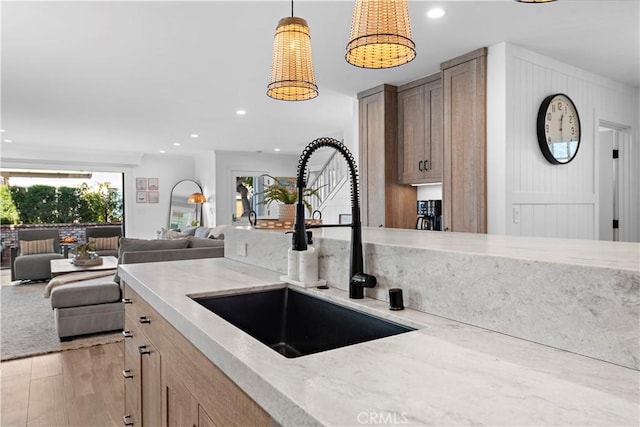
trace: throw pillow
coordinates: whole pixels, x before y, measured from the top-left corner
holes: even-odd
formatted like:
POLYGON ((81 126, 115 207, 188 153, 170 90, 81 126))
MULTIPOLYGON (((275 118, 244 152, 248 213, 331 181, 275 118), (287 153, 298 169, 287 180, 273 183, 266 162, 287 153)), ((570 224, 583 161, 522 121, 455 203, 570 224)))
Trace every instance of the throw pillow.
POLYGON ((198 228, 195 232, 194 237, 203 238, 207 238, 212 229, 213 228, 207 227, 198 227, 198 228))
POLYGON ((161 227, 161 238, 165 240, 178 239, 185 238, 189 236, 189 234, 178 232, 180 231, 172 230, 168 230, 163 227, 161 227))
POLYGON ((184 228, 180 230, 178 230, 182 233, 187 234, 193 236, 194 236, 197 231, 197 230, 199 227, 188 226, 184 228))
POLYGON ((89 237, 89 243, 93 246, 94 250, 113 250, 118 249, 118 243, 120 236, 114 236, 112 237, 89 237))
POLYGON ((19 242, 20 251, 21 255, 37 254, 46 253, 54 253, 54 246, 53 239, 47 239, 43 240, 33 240, 29 241, 21 240, 19 242))
POLYGON ((214 227, 213 227, 209 233, 208 237, 217 239, 222 240, 224 239, 224 231, 228 228, 233 226, 226 224, 228 225, 222 225, 214 227))

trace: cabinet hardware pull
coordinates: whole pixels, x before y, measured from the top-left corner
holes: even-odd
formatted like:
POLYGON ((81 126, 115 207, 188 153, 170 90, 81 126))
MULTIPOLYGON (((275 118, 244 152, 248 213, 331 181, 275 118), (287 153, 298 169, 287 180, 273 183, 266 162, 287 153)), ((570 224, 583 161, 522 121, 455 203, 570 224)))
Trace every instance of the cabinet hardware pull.
POLYGON ((122 298, 122 302, 125 304, 131 304, 134 302, 131 299, 127 298, 122 298))
POLYGON ((419 171, 423 171, 423 162, 422 160, 418 162, 418 167, 419 171))
POLYGON ((122 334, 124 337, 125 338, 133 338, 133 335, 131 331, 127 330, 123 330, 122 333, 122 334))
POLYGON ((424 160, 424 170, 425 172, 428 171, 428 160, 424 160))
POLYGON ((127 415, 123 416, 123 422, 125 426, 133 426, 134 424, 131 420, 130 422, 131 417, 130 415, 127 415))
POLYGON ((146 354, 150 354, 150 350, 148 349, 146 345, 143 345, 138 347, 139 353, 142 355, 146 354))
POLYGON ((133 374, 132 374, 130 369, 126 369, 122 371, 122 373, 124 378, 133 378, 133 374))
POLYGON ((142 323, 151 323, 151 320, 146 316, 140 316, 139 318, 139 322, 142 323))

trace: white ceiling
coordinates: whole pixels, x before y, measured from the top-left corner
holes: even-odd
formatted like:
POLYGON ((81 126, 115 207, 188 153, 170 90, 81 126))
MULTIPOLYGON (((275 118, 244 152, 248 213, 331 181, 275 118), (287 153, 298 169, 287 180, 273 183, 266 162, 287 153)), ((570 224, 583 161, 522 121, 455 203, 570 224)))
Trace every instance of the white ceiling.
POLYGON ((348 65, 343 57, 350 27, 353 1, 295 1, 295 15, 306 19, 311 29, 314 64, 320 95, 311 101, 293 102, 271 100, 265 93, 269 75, 273 34, 279 19, 290 14, 289 1, 145 1, 1 2, 2 41, 2 138, 23 147, 64 147, 91 146, 129 152, 190 154, 200 150, 270 151, 277 147, 288 153, 299 153, 308 142, 320 136, 342 137, 343 130, 351 127, 356 93, 383 83, 402 84, 438 71, 441 62, 477 48, 506 41, 635 87, 640 86, 639 0, 562 0, 541 6, 507 1, 410 1, 410 15, 418 57, 408 65, 386 70, 366 70, 348 65), (438 21, 426 19, 426 10, 441 5, 448 13, 438 21), (248 111, 244 117, 235 115, 238 108, 248 111), (194 132, 201 136, 196 139, 189 137, 194 132))

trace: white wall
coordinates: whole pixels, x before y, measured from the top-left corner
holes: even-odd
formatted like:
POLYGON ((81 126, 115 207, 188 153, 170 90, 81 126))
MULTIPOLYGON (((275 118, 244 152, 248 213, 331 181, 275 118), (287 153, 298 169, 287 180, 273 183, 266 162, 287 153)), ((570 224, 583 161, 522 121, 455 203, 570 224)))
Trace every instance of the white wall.
POLYGON ((200 155, 195 157, 195 173, 196 179, 201 185, 203 189, 203 193, 208 201, 202 205, 203 225, 210 227, 217 225, 216 216, 216 155, 214 151, 209 151, 200 155))
POLYGON ((506 42, 490 47, 487 59, 487 151, 487 233, 492 234, 506 234, 506 219, 505 215, 506 195, 506 99, 506 42))
MULTIPOLYGON (((489 49, 487 102, 488 186, 489 232, 502 234, 594 239, 598 237, 598 182, 599 178, 597 162, 598 125, 601 119, 632 127, 634 143, 638 144, 638 90, 510 44, 501 43, 489 49), (575 159, 567 165, 552 165, 545 160, 539 149, 536 134, 536 121, 539 105, 545 97, 554 93, 566 93, 573 100, 580 114, 582 135, 580 148, 575 159)), ((631 203, 637 218, 638 206, 638 167, 629 179, 637 188, 630 192, 634 199, 631 203)), ((633 152, 632 164, 640 164, 640 149, 633 152)), ((638 239, 637 223, 632 234, 638 239)))
POLYGON ((168 228, 170 196, 172 187, 179 181, 185 179, 195 179, 195 163, 194 158, 190 156, 144 155, 140 165, 131 169, 130 173, 125 173, 125 196, 128 207, 128 215, 126 216, 127 236, 132 237, 152 239, 156 237, 156 232, 162 227, 168 228), (143 203, 135 203, 135 181, 136 177, 159 177, 159 203, 155 204, 143 203))

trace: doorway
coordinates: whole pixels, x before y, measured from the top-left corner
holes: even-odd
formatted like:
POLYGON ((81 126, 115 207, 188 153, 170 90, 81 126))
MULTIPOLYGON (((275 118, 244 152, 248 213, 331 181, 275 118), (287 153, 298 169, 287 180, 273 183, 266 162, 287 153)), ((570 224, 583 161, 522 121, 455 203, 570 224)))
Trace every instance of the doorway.
POLYGON ((631 128, 601 120, 599 130, 599 150, 598 154, 599 168, 599 239, 610 241, 638 241, 639 226, 638 221, 638 177, 634 159, 638 155, 634 151, 635 147, 632 141, 631 128))

